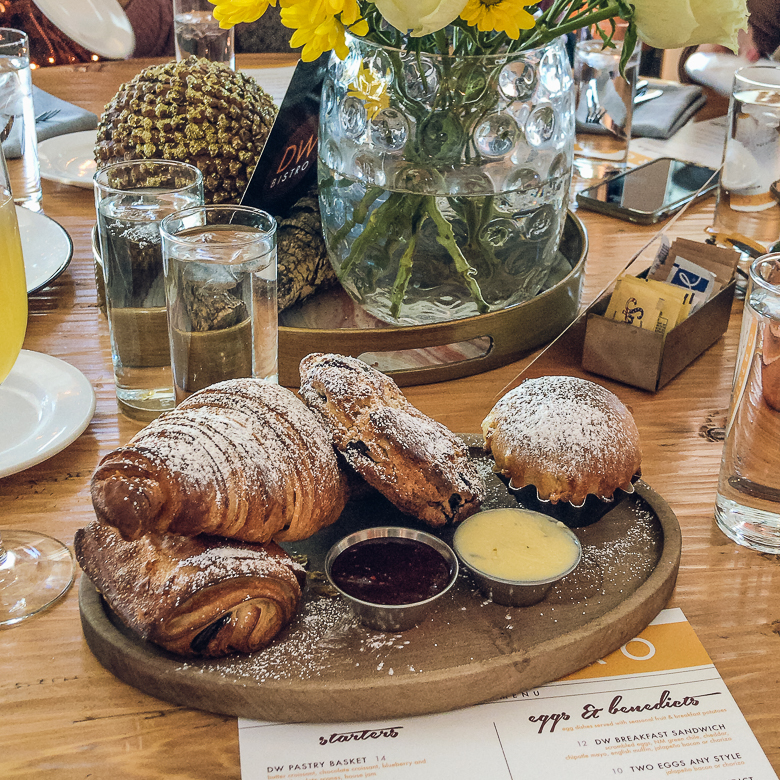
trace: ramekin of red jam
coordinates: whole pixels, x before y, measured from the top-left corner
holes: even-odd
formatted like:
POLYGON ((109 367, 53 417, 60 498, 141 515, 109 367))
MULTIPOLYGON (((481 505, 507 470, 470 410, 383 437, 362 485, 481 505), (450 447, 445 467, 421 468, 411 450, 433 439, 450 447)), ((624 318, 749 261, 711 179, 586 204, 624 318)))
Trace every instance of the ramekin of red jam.
POLYGON ((325 558, 325 572, 332 585, 341 593, 359 619, 368 626, 383 631, 401 631, 419 624, 429 613, 432 604, 452 587, 458 575, 458 560, 451 548, 435 536, 417 530, 392 526, 384 526, 369 529, 349 535, 332 547, 325 558))

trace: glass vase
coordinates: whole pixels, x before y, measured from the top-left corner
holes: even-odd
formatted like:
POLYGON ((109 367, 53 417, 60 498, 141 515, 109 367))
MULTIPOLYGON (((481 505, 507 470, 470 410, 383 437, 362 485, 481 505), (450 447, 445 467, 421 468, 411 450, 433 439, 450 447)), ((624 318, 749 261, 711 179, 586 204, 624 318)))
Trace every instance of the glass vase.
POLYGON ((423 324, 447 321, 505 308, 532 298, 542 290, 555 259, 566 216, 574 143, 574 111, 571 69, 562 39, 523 53, 461 57, 411 52, 388 48, 353 37, 348 39, 349 53, 344 61, 332 54, 325 79, 320 117, 318 175, 323 228, 330 259, 347 293, 374 316, 395 324, 423 324))

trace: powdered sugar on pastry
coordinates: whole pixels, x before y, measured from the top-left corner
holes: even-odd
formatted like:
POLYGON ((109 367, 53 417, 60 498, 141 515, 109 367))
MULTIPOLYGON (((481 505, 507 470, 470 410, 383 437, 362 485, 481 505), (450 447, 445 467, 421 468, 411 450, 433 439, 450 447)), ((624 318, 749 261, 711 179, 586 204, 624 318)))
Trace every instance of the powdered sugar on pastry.
POLYGON ((252 576, 278 576, 282 566, 293 572, 297 572, 299 578, 305 577, 305 570, 301 565, 291 560, 282 564, 277 556, 271 556, 265 548, 249 549, 246 545, 242 547, 231 546, 229 540, 220 540, 219 544, 225 544, 230 546, 220 546, 205 549, 180 560, 176 564, 176 569, 186 571, 186 576, 191 577, 194 587, 203 587, 211 582, 216 582, 229 577, 252 576))
POLYGON ((188 536, 205 533, 263 543, 273 538, 289 540, 306 538, 337 519, 346 502, 346 484, 325 429, 303 403, 288 389, 250 379, 222 382, 194 395, 138 433, 127 445, 105 456, 92 478, 92 499, 98 519, 117 528, 127 540, 144 534, 169 532, 188 536))
POLYGON ((144 536, 134 541, 125 541, 110 527, 94 521, 75 534, 74 546, 78 562, 122 622, 142 637, 178 654, 215 657, 235 651, 251 652, 267 644, 293 618, 300 600, 303 569, 275 544, 261 546, 250 543, 238 543, 210 536, 186 537, 164 534, 144 536))

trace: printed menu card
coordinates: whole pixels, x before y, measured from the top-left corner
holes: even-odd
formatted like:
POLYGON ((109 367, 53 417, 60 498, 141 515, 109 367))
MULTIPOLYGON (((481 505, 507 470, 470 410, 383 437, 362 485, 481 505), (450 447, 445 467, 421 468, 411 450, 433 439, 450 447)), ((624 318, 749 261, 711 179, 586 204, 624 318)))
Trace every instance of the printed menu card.
POLYGON ((638 637, 594 664, 560 680, 526 692, 489 703, 447 713, 374 722, 323 724, 281 724, 238 719, 242 780, 471 780, 475 778, 517 780, 534 776, 554 780, 648 777, 652 778, 704 776, 710 780, 777 780, 773 769, 718 672, 680 609, 664 610, 638 637))

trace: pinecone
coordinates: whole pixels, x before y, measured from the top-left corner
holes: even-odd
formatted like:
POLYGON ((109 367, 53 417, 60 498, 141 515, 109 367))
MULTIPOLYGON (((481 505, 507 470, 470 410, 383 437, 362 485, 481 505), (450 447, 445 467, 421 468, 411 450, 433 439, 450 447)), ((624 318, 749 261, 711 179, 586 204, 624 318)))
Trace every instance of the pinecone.
POLYGON ((294 204, 284 217, 278 217, 277 247, 278 261, 278 311, 282 311, 299 301, 303 301, 317 291, 336 284, 337 278, 327 256, 322 230, 317 191, 315 187, 294 204))
POLYGON ((278 111, 272 99, 255 81, 222 65, 191 56, 188 60, 147 67, 121 88, 105 109, 99 123, 95 156, 99 168, 121 160, 152 158, 176 160, 196 165, 203 174, 205 203, 239 203, 254 169, 278 111))

